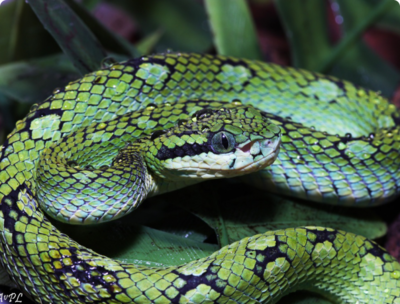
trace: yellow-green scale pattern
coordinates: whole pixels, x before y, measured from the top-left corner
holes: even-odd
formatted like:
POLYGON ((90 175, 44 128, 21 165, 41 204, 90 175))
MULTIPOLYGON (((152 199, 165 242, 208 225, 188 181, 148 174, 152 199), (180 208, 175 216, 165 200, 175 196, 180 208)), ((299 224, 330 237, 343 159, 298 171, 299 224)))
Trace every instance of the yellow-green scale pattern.
POLYGON ((40 210, 36 198, 36 166, 41 153, 62 138, 82 127, 87 127, 95 122, 106 122, 124 114, 156 104, 192 99, 227 101, 237 100, 278 116, 275 123, 282 126, 282 154, 273 166, 252 177, 277 192, 284 190, 314 200, 363 205, 376 204, 392 198, 398 193, 399 136, 397 123, 399 115, 395 108, 376 93, 364 90, 344 81, 308 72, 257 62, 219 56, 188 54, 167 54, 133 60, 92 73, 57 91, 41 104, 33 106, 26 118, 18 122, 15 130, 9 135, 0 152, 0 200, 1 262, 16 282, 39 303, 260 303, 272 303, 285 293, 300 287, 319 290, 325 294, 343 302, 354 303, 400 303, 400 265, 380 247, 360 236, 326 228, 308 227, 271 232, 244 239, 220 250, 209 257, 180 267, 158 269, 124 264, 99 255, 79 245, 51 225, 40 210))
POLYGON ((256 171, 272 163, 276 157, 275 151, 280 142, 280 128, 271 122, 273 115, 259 111, 253 107, 243 105, 239 102, 230 103, 213 101, 189 100, 171 104, 151 105, 142 110, 128 113, 106 123, 102 122, 93 124, 67 136, 43 152, 37 166, 36 194, 42 209, 51 216, 61 221, 78 224, 98 223, 115 219, 128 213, 137 208, 145 197, 170 191, 208 179, 236 176, 256 171), (217 154, 213 149, 212 138, 221 132, 230 133, 234 142, 229 157, 224 153, 217 154), (244 156, 239 147, 248 145, 257 142, 244 156))

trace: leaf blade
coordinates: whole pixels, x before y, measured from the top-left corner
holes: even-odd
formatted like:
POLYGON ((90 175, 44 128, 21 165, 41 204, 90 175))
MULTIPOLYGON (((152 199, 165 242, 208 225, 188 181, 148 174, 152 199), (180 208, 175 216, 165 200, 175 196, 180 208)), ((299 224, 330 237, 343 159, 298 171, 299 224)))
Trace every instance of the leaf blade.
POLYGON ((63 0, 38 0, 29 2, 32 8, 44 26, 50 33, 64 52, 73 63, 76 68, 82 75, 100 68, 102 59, 107 56, 99 42, 77 15, 73 11, 63 0))
POLYGON ((327 34, 327 22, 324 14, 325 8, 325 2, 318 0, 297 1, 283 0, 276 0, 276 5, 284 27, 286 34, 291 46, 291 51, 293 66, 310 70, 316 70, 318 65, 329 53, 331 49, 329 38, 327 34))
POLYGON ((115 221, 110 223, 94 226, 72 226, 55 223, 59 229, 67 234, 79 243, 109 257, 128 263, 133 263, 137 265, 144 265, 154 267, 159 267, 179 265, 208 256, 218 250, 218 246, 180 237, 163 231, 143 226, 134 225, 125 221, 115 221))
POLYGON ((230 56, 239 57, 258 60, 262 59, 262 56, 255 29, 250 13, 249 9, 245 1, 241 0, 231 0, 227 6, 226 1, 220 0, 206 0, 205 2, 213 34, 214 34, 214 43, 219 54, 230 56))
POLYGON ((378 12, 374 11, 378 8, 358 0, 352 1, 336 0, 343 17, 343 32, 346 38, 336 46, 329 42, 329 33, 327 24, 321 16, 326 16, 326 8, 323 1, 309 0, 303 2, 295 9, 291 6, 297 3, 287 0, 277 0, 278 7, 287 32, 292 33, 288 35, 292 48, 293 58, 298 67, 316 71, 320 71, 352 82, 360 86, 377 91, 388 97, 392 95, 400 81, 400 73, 373 52, 359 39, 360 33, 380 16, 382 16, 384 10, 391 5, 390 0, 386 0, 380 4, 378 12), (316 11, 312 14, 306 13, 315 7, 316 11), (305 21, 303 16, 308 16, 305 21))
POLYGON ((10 98, 22 103, 31 104, 45 99, 57 87, 65 86, 68 82, 78 78, 79 76, 75 69, 65 55, 59 54, 38 59, 16 62, 0 66, 0 92, 10 98))
POLYGON ((0 6, 0 64, 2 64, 41 56, 45 56, 59 51, 59 47, 44 28, 29 5, 22 0, 15 0, 8 3, 2 3, 0 6), (43 49, 43 45, 47 46, 43 49))
POLYGON ((351 208, 333 206, 288 199, 263 191, 252 188, 244 184, 233 184, 221 181, 215 187, 219 190, 216 194, 204 185, 199 185, 175 194, 176 204, 198 216, 215 230, 218 235, 224 235, 223 228, 227 233, 228 243, 234 242, 246 237, 272 230, 303 226, 321 226, 348 231, 373 239, 381 237, 387 232, 386 224, 370 210, 359 210, 356 215, 351 208), (211 193, 210 198, 204 201, 204 193, 211 193), (223 218, 224 227, 220 227, 220 221, 219 217, 223 218), (240 189, 240 191, 231 191, 232 187, 240 189), (218 209, 214 208, 217 203, 219 205, 218 209), (187 205, 187 201, 192 202, 187 205))
POLYGON ((106 27, 97 19, 91 14, 79 3, 75 1, 71 0, 64 0, 68 5, 87 26, 97 38, 107 51, 126 55, 130 57, 138 57, 140 53, 135 46, 117 34, 112 32, 106 27))
POLYGON ((152 34, 158 30, 163 30, 163 35, 154 47, 155 52, 164 52, 168 50, 183 52, 206 52, 212 45, 211 33, 207 24, 207 16, 203 6, 196 1, 178 0, 171 0, 169 1, 161 0, 133 1, 115 0, 109 2, 122 8, 126 11, 133 15, 140 26, 140 30, 144 37, 152 34))

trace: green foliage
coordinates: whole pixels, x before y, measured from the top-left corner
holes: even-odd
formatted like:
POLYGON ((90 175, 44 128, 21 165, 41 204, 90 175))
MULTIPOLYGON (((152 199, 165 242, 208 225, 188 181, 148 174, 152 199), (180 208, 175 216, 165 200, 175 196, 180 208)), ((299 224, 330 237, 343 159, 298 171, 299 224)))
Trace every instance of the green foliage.
POLYGON ((66 83, 79 77, 79 75, 74 67, 64 54, 57 54, 41 58, 27 60, 10 63, 0 66, 0 92, 9 98, 17 101, 21 104, 26 104, 30 105, 46 98, 53 89, 63 86, 66 83))
POLYGON ((331 2, 338 8, 337 15, 344 20, 341 26, 343 38, 337 45, 332 45, 329 39, 329 30, 325 14, 315 14, 316 10, 321 12, 325 10, 324 1, 310 0, 302 2, 296 2, 288 0, 277 0, 276 2, 287 32, 287 36, 290 40, 294 66, 333 75, 370 89, 380 91, 387 96, 392 95, 400 80, 400 73, 367 47, 360 37, 364 30, 373 24, 387 12, 391 10, 399 11, 396 7, 397 3, 391 0, 375 1, 374 5, 365 1, 354 1, 336 0, 331 2), (302 14, 297 13, 304 10, 302 14))
POLYGON ((3 3, 0 7, 0 64, 46 56, 61 51, 57 44, 47 31, 44 28, 30 7, 23 1, 11 1, 3 3))
POLYGON ((81 20, 63 0, 39 0, 32 1, 30 5, 44 26, 50 33, 64 52, 72 62, 81 75, 88 73, 101 67, 101 62, 106 54, 99 42, 87 27, 81 20))
POLYGON ((226 5, 226 1, 222 0, 206 0, 205 2, 214 38, 215 45, 218 53, 224 55, 228 55, 238 57, 243 57, 251 59, 261 59, 262 57, 253 22, 247 5, 245 0, 233 0, 229 1, 229 5, 226 5))
POLYGON ((335 228, 363 235, 374 240, 386 234, 386 225, 370 209, 360 210, 356 213, 351 209, 343 207, 322 206, 300 201, 293 202, 292 200, 258 190, 242 184, 235 180, 228 183, 221 181, 215 181, 193 187, 189 189, 169 194, 171 200, 176 199, 176 204, 196 215, 215 230, 222 246, 226 245, 244 238, 267 231, 302 226, 322 226, 335 228), (205 202, 201 194, 211 191, 209 199, 205 202), (231 188, 243 188, 239 191, 231 191, 231 188))
POLYGON ((140 1, 110 0, 107 2, 120 6, 133 15, 142 33, 146 37, 152 34, 157 30, 161 30, 163 34, 154 48, 154 52, 164 52, 168 50, 184 52, 205 52, 212 47, 212 42, 210 30, 207 25, 207 17, 204 9, 197 1, 177 0, 152 0, 140 1))
MULTIPOLYGON (((25 116, 30 105, 46 98, 56 87, 60 87, 83 74, 99 68, 104 57, 109 56, 120 59, 164 51, 205 52, 215 50, 220 54, 257 59, 263 58, 248 5, 245 0, 229 0, 229 6, 223 0, 206 0, 203 6, 196 0, 107 1, 121 8, 136 20, 141 41, 134 45, 109 30, 88 12, 103 0, 85 0, 80 3, 70 0, 39 0, 26 3, 22 0, 13 0, 0 5, 0 112, 1 120, 0 143, 18 120, 25 116)), ((147 200, 138 211, 118 221, 95 227, 75 227, 54 223, 62 230, 83 244, 113 258, 145 265, 176 265, 207 256, 222 246, 245 237, 269 230, 304 225, 322 225, 358 233, 370 238, 379 238, 386 233, 385 223, 374 215, 375 211, 349 209, 294 202, 236 183, 221 181, 207 183, 147 200)), ((400 31, 400 10, 394 0, 337 0, 331 1, 344 21, 341 28, 344 38, 335 45, 329 39, 325 2, 318 0, 296 1, 288 0, 275 0, 291 46, 293 66, 335 75, 371 89, 380 90, 385 96, 391 96, 400 80, 400 73, 370 50, 360 39, 363 30, 373 25, 400 31)), ((329 303, 325 299, 309 294, 298 294, 284 299, 279 303, 329 303)), ((0 277, 0 282, 8 284, 7 280, 0 277)))

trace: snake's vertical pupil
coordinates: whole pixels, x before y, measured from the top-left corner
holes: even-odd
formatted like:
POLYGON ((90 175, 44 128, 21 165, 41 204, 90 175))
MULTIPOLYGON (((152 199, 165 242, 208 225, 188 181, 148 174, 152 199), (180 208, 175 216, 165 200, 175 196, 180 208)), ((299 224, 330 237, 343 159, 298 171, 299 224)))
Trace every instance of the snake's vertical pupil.
POLYGON ((221 135, 221 139, 223 147, 226 149, 228 149, 229 145, 229 142, 225 134, 226 133, 222 133, 221 135))
POLYGON ((233 150, 235 146, 235 139, 232 134, 228 132, 223 131, 217 133, 213 136, 212 141, 213 150, 218 153, 227 153, 233 150))

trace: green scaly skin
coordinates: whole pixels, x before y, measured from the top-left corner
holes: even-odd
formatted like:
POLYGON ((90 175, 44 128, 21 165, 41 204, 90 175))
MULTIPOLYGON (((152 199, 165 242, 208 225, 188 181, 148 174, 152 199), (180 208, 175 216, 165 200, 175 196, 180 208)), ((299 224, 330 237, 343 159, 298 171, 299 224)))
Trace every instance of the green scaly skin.
MULTIPOLYGON (((19 122, 3 146, 0 155, 0 220, 2 263, 19 286, 40 303, 275 303, 282 296, 296 289, 316 290, 341 303, 400 303, 400 264, 382 248, 361 236, 321 227, 305 227, 275 231, 247 238, 223 248, 210 256, 178 267, 152 268, 121 263, 100 255, 78 244, 52 226, 39 209, 37 198, 37 164, 53 156, 39 158, 53 149, 58 150, 52 145, 62 138, 67 143, 69 138, 78 158, 64 160, 74 167, 93 163, 81 155, 73 133, 84 126, 83 134, 89 134, 90 128, 131 112, 165 103, 198 99, 223 102, 239 99, 245 106, 250 105, 269 113, 271 122, 280 126, 282 134, 281 151, 274 165, 244 178, 276 192, 284 191, 313 200, 362 206, 376 204, 392 199, 398 192, 399 142, 397 109, 376 93, 356 88, 352 84, 325 76, 263 63, 218 56, 187 54, 168 54, 134 60, 92 73, 56 92, 41 104, 33 106, 27 117, 19 122)), ((136 142, 121 149, 115 161, 137 162, 136 142)), ((114 126, 103 123, 108 132, 115 133, 114 126)), ((136 124, 145 138, 147 129, 136 124)), ((165 139, 170 135, 164 134, 154 139, 165 139)), ((167 125, 161 118, 156 123, 167 125)), ((110 160, 104 160, 103 165, 109 165, 110 160)), ((167 119, 173 115, 167 110, 167 119)), ((149 191, 157 191, 153 185, 149 191)))
POLYGON ((245 106, 237 102, 231 103, 192 100, 158 106, 150 105, 143 110, 126 114, 106 123, 95 123, 69 135, 43 152, 37 165, 37 196, 42 208, 51 216, 61 221, 78 224, 98 223, 115 219, 132 211, 148 196, 170 191, 208 179, 231 177, 257 171, 271 164, 277 157, 280 141, 280 128, 271 122, 273 115, 262 112, 250 106, 245 106), (221 136, 225 137, 225 148, 222 144, 221 136))

